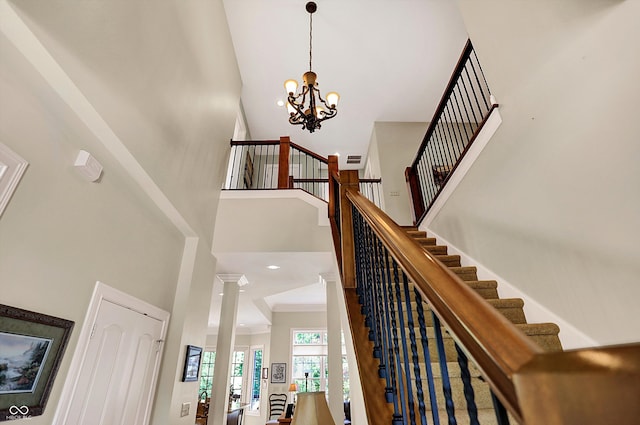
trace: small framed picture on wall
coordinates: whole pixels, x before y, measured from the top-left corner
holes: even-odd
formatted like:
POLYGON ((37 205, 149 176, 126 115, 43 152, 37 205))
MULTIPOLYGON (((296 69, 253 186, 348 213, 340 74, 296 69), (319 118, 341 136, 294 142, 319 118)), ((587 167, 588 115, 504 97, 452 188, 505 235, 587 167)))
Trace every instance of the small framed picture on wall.
POLYGON ((272 371, 271 372, 271 383, 286 383, 286 363, 272 363, 271 366, 272 371))
POLYGON ((202 348, 197 346, 187 345, 187 350, 186 354, 184 367, 183 372, 182 382, 190 382, 197 381, 198 379, 200 363, 202 352, 202 348))

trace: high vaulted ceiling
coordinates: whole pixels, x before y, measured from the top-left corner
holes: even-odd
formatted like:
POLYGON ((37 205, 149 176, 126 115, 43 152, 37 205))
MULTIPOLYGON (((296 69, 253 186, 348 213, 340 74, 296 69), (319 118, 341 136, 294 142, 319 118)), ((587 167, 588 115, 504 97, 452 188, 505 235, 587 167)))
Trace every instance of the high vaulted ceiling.
MULTIPOLYGON (((323 123, 322 128, 312 134, 288 123, 286 108, 277 106, 277 100, 286 100, 283 82, 291 77, 301 81, 301 75, 308 70, 309 16, 305 9, 306 0, 223 0, 243 84, 242 102, 252 140, 273 140, 288 134, 294 142, 324 156, 340 153, 340 168, 346 168, 347 155, 362 155, 363 162, 350 168, 363 168, 375 121, 424 122, 430 119, 467 39, 463 23, 454 2, 447 0, 320 0, 313 21, 313 69, 318 75, 318 82, 323 94, 336 90, 341 96, 337 117, 323 123)), ((290 224, 275 230, 273 219, 240 242, 237 231, 222 238, 220 225, 226 228, 239 220, 237 211, 225 219, 226 200, 222 201, 216 224, 214 247, 220 273, 238 273, 247 276, 249 283, 240 296, 238 323, 243 325, 238 332, 260 331, 268 324, 264 311, 311 311, 323 307, 325 296, 319 273, 334 273, 335 256, 330 248, 325 252, 299 252, 300 239, 317 237, 318 228, 311 224, 307 230, 290 231, 290 224), (278 238, 280 249, 255 247, 255 239, 269 241, 278 238), (266 269, 270 263, 283 267, 275 272, 266 269)), ((219 282, 213 296, 210 326, 216 327, 221 288, 219 282)), ((266 215, 263 205, 257 215, 266 215)), ((239 221, 255 223, 255 219, 239 221)))
MULTIPOLYGON (((339 91, 341 98, 337 116, 312 135, 288 123, 286 110, 275 103, 285 97, 283 81, 300 77, 308 68, 309 16, 305 9, 306 0, 222 0, 243 84, 241 97, 250 134, 253 140, 275 139, 288 134, 294 142, 324 156, 340 153, 340 168, 346 168, 346 155, 361 155, 365 160, 375 121, 424 122, 430 119, 468 36, 453 0, 318 0, 318 10, 314 16, 313 43, 313 65, 322 92, 339 91)), ((191 116, 200 116, 201 109, 219 114, 218 104, 236 101, 207 70, 220 68, 223 73, 234 67, 217 65, 223 55, 212 47, 216 29, 225 24, 214 12, 218 3, 197 0, 153 3, 122 0, 95 2, 13 0, 17 12, 69 76, 135 153, 155 152, 144 145, 152 134, 157 145, 170 150, 189 139, 173 137, 190 131, 191 116), (212 102, 205 93, 220 93, 212 102)), ((283 238, 279 248, 238 249, 213 242, 220 273, 245 273, 251 284, 242 295, 240 309, 248 327, 262 328, 269 322, 255 310, 288 311, 295 308, 306 310, 320 307, 324 290, 319 282, 319 274, 335 272, 332 247, 299 248, 298 240, 313 237, 302 229, 283 238), (270 262, 283 268, 273 273, 264 268, 270 262)), ((137 159, 164 179, 185 172, 181 163, 157 164, 154 155, 137 159)), ((215 287, 210 325, 215 328, 221 300, 215 287)), ((225 139, 226 129, 212 128, 211 139, 225 139)), ((229 225, 218 219, 215 227, 229 225)), ((351 167, 363 168, 364 162, 351 167)))
MULTIPOLYGON (((347 155, 366 155, 375 121, 428 122, 468 37, 455 1, 446 0, 317 0, 318 11, 313 15, 313 69, 318 75, 318 83, 322 93, 337 91, 341 97, 336 118, 324 122, 320 130, 310 133, 288 123, 286 108, 277 106, 277 100, 287 100, 283 82, 292 77, 300 82, 302 74, 308 70, 309 54, 309 15, 305 9, 306 0, 223 0, 243 83, 242 100, 251 137, 255 140, 272 140, 289 134, 292 141, 324 156, 340 153, 341 168, 346 168, 347 155)), ((363 168, 363 163, 350 168, 363 168)))

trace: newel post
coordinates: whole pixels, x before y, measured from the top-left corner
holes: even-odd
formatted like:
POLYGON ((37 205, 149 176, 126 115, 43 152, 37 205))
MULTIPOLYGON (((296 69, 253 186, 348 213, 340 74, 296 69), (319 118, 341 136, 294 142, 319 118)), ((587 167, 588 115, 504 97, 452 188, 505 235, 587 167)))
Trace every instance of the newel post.
POLYGON ((411 198, 410 204, 414 218, 414 224, 417 224, 423 214, 425 209, 424 204, 424 200, 419 182, 418 177, 416 170, 412 167, 407 167, 405 171, 405 179, 407 183, 407 187, 411 198))
POLYGON ((339 172, 338 157, 334 155, 329 155, 327 159, 328 159, 328 177, 329 183, 328 192, 329 196, 328 209, 328 214, 329 218, 335 218, 336 200, 336 187, 333 183, 333 179, 332 176, 337 175, 339 172))
POLYGON ((278 189, 285 189, 289 188, 289 167, 290 145, 290 136, 280 136, 279 154, 278 175, 278 189))
POLYGON ((347 188, 351 188, 357 191, 359 190, 359 178, 357 170, 342 170, 340 173, 340 217, 339 217, 341 229, 341 247, 343 274, 342 277, 344 288, 356 288, 355 259, 355 246, 353 226, 353 218, 351 204, 346 195, 347 188))

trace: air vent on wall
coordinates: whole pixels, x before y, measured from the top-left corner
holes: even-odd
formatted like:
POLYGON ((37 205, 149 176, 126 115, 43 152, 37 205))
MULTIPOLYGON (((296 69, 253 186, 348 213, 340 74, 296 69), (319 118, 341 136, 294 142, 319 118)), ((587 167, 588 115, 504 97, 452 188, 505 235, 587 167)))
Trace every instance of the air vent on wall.
POLYGON ((362 158, 361 155, 349 155, 347 158, 347 164, 358 164, 360 163, 362 158))

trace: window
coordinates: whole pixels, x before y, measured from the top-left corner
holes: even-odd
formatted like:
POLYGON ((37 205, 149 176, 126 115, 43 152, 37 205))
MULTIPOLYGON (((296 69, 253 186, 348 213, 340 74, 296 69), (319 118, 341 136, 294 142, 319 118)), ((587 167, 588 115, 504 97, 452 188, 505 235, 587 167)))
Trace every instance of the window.
POLYGON ((216 354, 215 351, 205 351, 202 358, 201 371, 200 385, 199 390, 199 399, 202 400, 211 397, 211 393, 213 381, 214 368, 215 364, 215 358, 216 354))
MULTIPOLYGON (((328 373, 328 353, 327 334, 325 330, 293 330, 292 365, 292 379, 297 385, 299 392, 312 391, 326 391, 328 387, 329 374, 328 373), (305 373, 309 374, 305 379, 305 373)), ((343 394, 344 400, 349 400, 349 383, 348 364, 344 337, 342 337, 342 372, 343 394)))
POLYGON ((255 412, 259 411, 261 391, 261 382, 262 360, 263 351, 262 347, 256 348, 252 347, 251 352, 252 360, 251 385, 250 383, 251 393, 251 397, 249 401, 249 411, 253 411, 255 412))
MULTIPOLYGON (((233 353, 231 361, 230 388, 230 396, 233 401, 231 407, 234 408, 246 403, 249 403, 248 413, 253 412, 259 412, 261 392, 261 377, 263 353, 263 346, 256 346, 249 349, 237 349, 233 353)), ((201 367, 201 373, 199 393, 200 399, 211 398, 214 371, 216 355, 215 351, 204 351, 201 367)))
POLYGON ((235 407, 236 404, 240 404, 239 402, 242 396, 243 382, 243 376, 245 356, 245 351, 234 351, 232 356, 230 380, 230 397, 233 401, 232 407, 235 407))
POLYGON ((345 354, 345 346, 343 343, 342 350, 343 353, 342 358, 342 362, 343 380, 342 378, 343 386, 343 395, 344 401, 348 401, 350 398, 350 388, 349 373, 348 360, 345 354))
POLYGON ((293 335, 292 379, 297 384, 299 392, 326 391, 328 374, 327 359, 327 336, 326 331, 322 330, 300 331, 294 330, 293 335))

